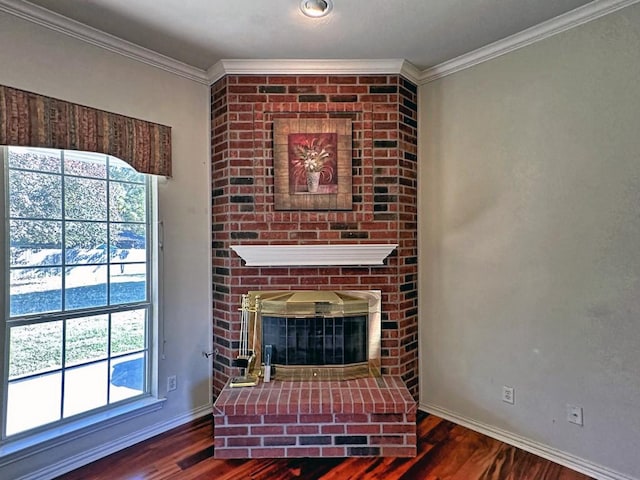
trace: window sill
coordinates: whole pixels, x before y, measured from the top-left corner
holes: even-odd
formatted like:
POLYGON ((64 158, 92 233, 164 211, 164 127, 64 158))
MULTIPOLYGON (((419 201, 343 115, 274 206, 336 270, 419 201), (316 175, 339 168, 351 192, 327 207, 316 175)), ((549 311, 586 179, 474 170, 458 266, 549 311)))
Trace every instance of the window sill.
POLYGON ((9 440, 0 447, 0 467, 17 461, 27 457, 72 441, 87 435, 110 427, 143 415, 159 410, 164 406, 165 398, 146 397, 140 400, 126 404, 52 428, 48 430, 14 440, 9 440))

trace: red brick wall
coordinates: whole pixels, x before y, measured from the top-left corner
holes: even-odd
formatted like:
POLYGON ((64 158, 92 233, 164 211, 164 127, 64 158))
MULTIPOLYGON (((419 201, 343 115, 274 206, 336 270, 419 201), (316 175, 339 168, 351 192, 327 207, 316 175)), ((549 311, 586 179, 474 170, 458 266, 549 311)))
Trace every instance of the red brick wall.
POLYGON ((352 457, 357 456, 416 457, 416 412, 398 414, 382 413, 305 415, 301 414, 291 415, 215 416, 215 458, 280 458, 303 457, 352 457))
POLYGON ((382 289, 382 373, 401 376, 414 397, 418 395, 417 276, 417 125, 416 86, 398 75, 342 76, 323 75, 303 76, 265 76, 227 75, 212 86, 212 216, 214 348, 219 352, 214 361, 214 395, 218 395, 228 378, 238 372, 230 366, 238 344, 240 295, 251 289, 382 289), (274 210, 273 119, 282 118, 351 118, 353 126, 352 138, 353 208, 348 211, 278 211, 274 210), (271 268, 245 267, 229 245, 268 243, 280 244, 325 243, 398 243, 398 247, 387 259, 384 266, 365 267, 271 268))

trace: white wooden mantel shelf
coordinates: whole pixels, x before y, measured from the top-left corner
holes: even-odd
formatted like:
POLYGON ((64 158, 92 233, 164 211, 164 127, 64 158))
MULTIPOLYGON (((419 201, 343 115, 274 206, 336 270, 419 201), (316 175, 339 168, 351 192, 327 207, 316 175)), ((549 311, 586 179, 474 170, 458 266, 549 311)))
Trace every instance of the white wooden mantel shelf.
POLYGON ((246 266, 343 266, 347 265, 358 266, 383 265, 384 259, 396 248, 398 244, 326 244, 282 245, 265 244, 261 245, 231 245, 230 247, 246 262, 246 266))

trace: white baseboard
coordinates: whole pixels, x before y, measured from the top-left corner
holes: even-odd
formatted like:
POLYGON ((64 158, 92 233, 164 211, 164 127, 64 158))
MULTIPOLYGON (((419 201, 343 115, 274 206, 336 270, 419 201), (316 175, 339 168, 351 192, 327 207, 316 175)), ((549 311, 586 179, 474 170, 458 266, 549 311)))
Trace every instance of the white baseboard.
POLYGON ((493 438, 531 453, 584 474, 588 475, 599 480, 640 480, 618 472, 576 456, 496 427, 479 422, 438 406, 426 403, 419 403, 419 409, 427 413, 432 414, 493 438))
POLYGON ((212 415, 212 405, 204 405, 193 410, 187 413, 158 424, 152 425, 131 435, 110 441, 98 447, 85 451, 61 461, 21 477, 15 480, 35 480, 52 479, 107 456, 130 446, 134 445, 143 441, 206 415, 212 415))

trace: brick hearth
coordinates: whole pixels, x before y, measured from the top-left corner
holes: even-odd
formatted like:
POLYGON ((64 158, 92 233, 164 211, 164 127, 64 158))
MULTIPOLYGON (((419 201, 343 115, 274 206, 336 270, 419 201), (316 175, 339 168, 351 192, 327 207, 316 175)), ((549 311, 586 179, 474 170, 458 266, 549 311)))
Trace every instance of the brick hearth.
POLYGON ((304 457, 383 456, 411 457, 416 455, 416 404, 401 379, 392 377, 377 379, 371 378, 338 382, 296 382, 278 381, 262 383, 255 387, 224 388, 214 406, 215 458, 304 457))

